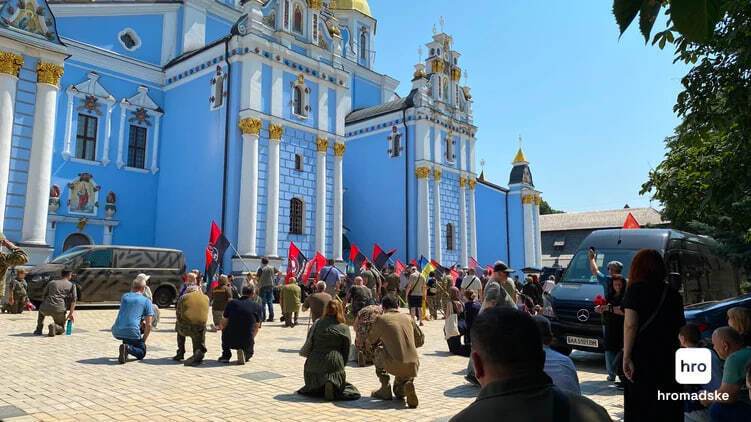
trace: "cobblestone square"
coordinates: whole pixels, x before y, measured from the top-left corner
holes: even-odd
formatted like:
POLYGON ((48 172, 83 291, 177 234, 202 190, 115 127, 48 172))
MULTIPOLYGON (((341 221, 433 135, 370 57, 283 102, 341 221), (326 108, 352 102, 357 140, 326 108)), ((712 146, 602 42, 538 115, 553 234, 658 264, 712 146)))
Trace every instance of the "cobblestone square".
MULTIPOLYGON (((363 397, 359 401, 330 403, 297 395, 295 391, 303 385, 303 359, 297 353, 306 335, 307 313, 300 318, 301 324, 293 328, 284 328, 279 322, 265 323, 256 340, 255 356, 244 366, 219 364, 216 360, 220 353, 220 333, 207 333, 208 360, 200 367, 186 367, 171 360, 175 350, 174 309, 162 310, 160 323, 149 339, 147 358, 141 362, 130 360, 125 366, 117 363, 118 341, 112 338, 109 330, 117 311, 113 309, 79 309, 73 336, 37 337, 32 335, 36 320, 36 312, 0 316, 0 420, 13 422, 61 420, 196 421, 203 420, 326 421, 396 420, 419 421, 444 421, 468 405, 479 391, 463 379, 467 358, 449 355, 442 333, 442 320, 427 322, 424 328, 427 343, 420 349, 421 367, 416 383, 420 404, 417 409, 408 409, 404 403, 373 400, 368 394, 379 385, 373 367, 359 368, 351 361, 347 370, 347 379, 359 389, 363 397)), ((601 355, 574 352, 573 357, 578 369, 583 393, 605 407, 616 421, 622 417, 622 394, 606 383, 601 355)))

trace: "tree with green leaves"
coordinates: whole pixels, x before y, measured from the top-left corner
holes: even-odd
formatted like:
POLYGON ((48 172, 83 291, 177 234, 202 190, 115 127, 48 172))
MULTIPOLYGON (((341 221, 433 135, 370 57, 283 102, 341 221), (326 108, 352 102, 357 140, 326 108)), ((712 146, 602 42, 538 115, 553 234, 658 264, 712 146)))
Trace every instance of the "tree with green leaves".
POLYGON ((560 214, 565 212, 563 211, 555 209, 554 209, 544 200, 542 200, 539 209, 540 215, 556 214, 560 214))
MULTIPOLYGON (((676 45, 676 57, 696 64, 682 80, 683 90, 678 96, 674 110, 682 120, 674 135, 666 140, 667 151, 664 159, 649 175, 649 179, 642 187, 642 194, 650 193, 664 205, 663 214, 675 227, 710 235, 721 242, 721 253, 745 268, 747 274, 751 273, 751 47, 751 2, 746 0, 671 0, 657 3, 669 11, 668 30, 678 32, 680 37, 666 40, 676 45)), ((655 2, 614 0, 614 9, 619 26, 624 30, 635 16, 634 5, 655 2), (626 2, 633 5, 627 14, 622 8, 626 2)), ((639 8, 640 22, 656 14, 639 8)), ((640 25, 647 38, 652 25, 640 25)))

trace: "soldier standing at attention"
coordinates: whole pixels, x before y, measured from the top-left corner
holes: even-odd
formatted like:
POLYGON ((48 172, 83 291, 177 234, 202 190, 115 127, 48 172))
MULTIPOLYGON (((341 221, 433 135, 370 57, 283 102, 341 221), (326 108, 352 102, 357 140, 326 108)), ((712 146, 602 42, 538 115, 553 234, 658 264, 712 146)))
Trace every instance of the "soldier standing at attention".
POLYGON ((0 253, 0 301, 4 299, 6 288, 6 273, 8 268, 19 265, 23 265, 28 262, 28 258, 25 252, 14 244, 5 238, 1 232, 0 235, 0 246, 7 248, 11 252, 7 253, 0 253))
POLYGON ((8 306, 10 314, 19 314, 23 312, 28 301, 27 291, 28 285, 25 279, 26 277, 26 271, 23 269, 17 269, 15 278, 11 283, 9 291, 8 306))

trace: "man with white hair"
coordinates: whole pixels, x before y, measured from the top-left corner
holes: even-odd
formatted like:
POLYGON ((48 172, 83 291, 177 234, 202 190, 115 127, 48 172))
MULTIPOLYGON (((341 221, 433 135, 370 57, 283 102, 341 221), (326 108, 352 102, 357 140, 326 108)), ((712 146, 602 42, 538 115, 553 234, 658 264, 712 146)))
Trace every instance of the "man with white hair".
POLYGON ((325 309, 332 297, 329 293, 325 292, 326 286, 326 282, 321 280, 316 283, 315 286, 316 293, 309 295, 305 300, 302 307, 302 311, 304 312, 310 309, 310 317, 311 323, 314 322, 322 316, 325 309))
POLYGON ((623 268, 623 264, 619 261, 612 261, 608 262, 607 267, 608 275, 603 274, 600 270, 596 262, 597 252, 594 248, 590 247, 588 254, 590 270, 592 274, 603 287, 607 296, 611 289, 613 275, 621 275, 623 268))
POLYGON ((131 291, 122 295, 119 311, 111 331, 115 338, 122 341, 119 350, 118 362, 124 364, 129 354, 139 360, 144 359, 146 352, 146 347, 145 343, 152 329, 152 320, 154 313, 152 303, 144 294, 149 276, 141 273, 133 280, 131 291))

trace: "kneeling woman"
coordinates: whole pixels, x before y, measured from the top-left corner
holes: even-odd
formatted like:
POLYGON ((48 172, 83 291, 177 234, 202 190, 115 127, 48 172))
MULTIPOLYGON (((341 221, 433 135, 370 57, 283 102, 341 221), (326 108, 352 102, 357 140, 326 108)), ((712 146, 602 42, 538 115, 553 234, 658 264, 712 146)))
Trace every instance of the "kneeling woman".
POLYGON ((327 400, 356 400, 360 398, 360 393, 354 386, 346 382, 345 366, 349 356, 351 342, 349 328, 345 323, 343 307, 340 301, 331 300, 325 308, 324 317, 315 322, 300 353, 307 358, 304 367, 304 376, 305 384, 297 393, 312 396, 322 396, 327 400))

